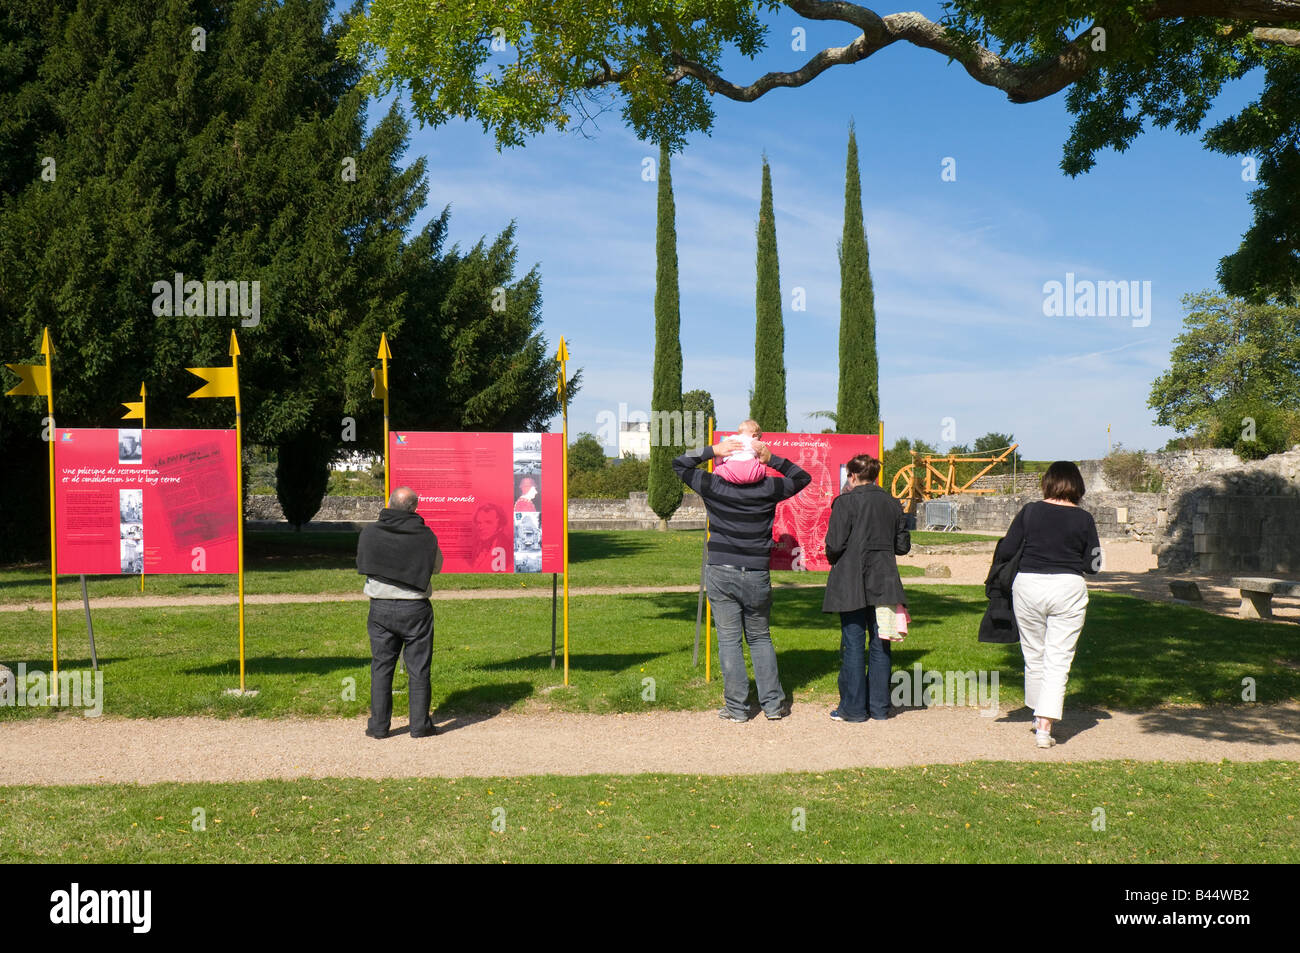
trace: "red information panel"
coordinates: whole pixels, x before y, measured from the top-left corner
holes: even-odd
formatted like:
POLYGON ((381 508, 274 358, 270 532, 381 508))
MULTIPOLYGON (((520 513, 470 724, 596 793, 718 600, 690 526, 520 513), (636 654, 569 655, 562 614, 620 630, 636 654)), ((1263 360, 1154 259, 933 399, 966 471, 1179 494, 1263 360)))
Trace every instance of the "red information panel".
POLYGON ((101 429, 56 429, 55 484, 58 572, 72 574, 141 573, 237 573, 236 431, 227 430, 101 429))
POLYGON ((534 573, 563 571, 563 438, 562 434, 457 432, 390 432, 391 487, 408 486, 419 495, 419 513, 437 536, 444 558, 443 573, 534 573))
MULTIPOLYGON (((770 563, 770 569, 790 570, 828 571, 830 567, 825 555, 824 541, 829 522, 831 502, 847 482, 846 463, 856 455, 866 453, 880 459, 880 436, 876 435, 766 433, 761 437, 775 455, 787 458, 809 473, 812 479, 810 485, 794 497, 778 504, 773 527, 774 542, 770 563)), ((735 432, 714 432, 714 443, 718 443, 735 432)))

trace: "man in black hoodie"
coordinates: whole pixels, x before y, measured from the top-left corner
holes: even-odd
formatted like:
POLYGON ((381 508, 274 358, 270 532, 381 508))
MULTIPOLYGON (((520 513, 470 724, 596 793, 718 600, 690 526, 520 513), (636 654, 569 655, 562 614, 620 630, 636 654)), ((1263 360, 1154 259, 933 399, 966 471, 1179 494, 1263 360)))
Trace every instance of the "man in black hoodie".
POLYGON ((409 676, 410 737, 429 737, 436 733, 429 709, 431 694, 430 671, 433 631, 433 613, 429 598, 432 592, 431 575, 441 570, 442 558, 436 536, 417 513, 418 495, 406 486, 394 490, 376 522, 364 528, 359 537, 356 563, 358 572, 367 577, 364 591, 371 599, 367 626, 372 650, 371 679, 371 714, 365 734, 376 739, 388 737, 392 711, 392 682, 397 659, 404 647, 409 676))

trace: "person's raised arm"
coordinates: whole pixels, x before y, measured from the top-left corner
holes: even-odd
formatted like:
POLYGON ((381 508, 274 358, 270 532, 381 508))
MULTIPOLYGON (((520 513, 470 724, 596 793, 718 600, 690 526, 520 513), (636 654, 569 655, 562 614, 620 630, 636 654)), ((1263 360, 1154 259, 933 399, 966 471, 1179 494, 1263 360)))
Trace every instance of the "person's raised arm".
POLYGON ((706 471, 699 469, 700 464, 714 458, 723 459, 741 447, 741 442, 733 438, 728 438, 719 444, 689 451, 678 456, 672 462, 673 470, 682 481, 698 494, 712 476, 706 471))
POLYGON ((794 496, 810 484, 812 476, 788 459, 772 454, 769 446, 763 441, 754 441, 753 445, 759 459, 782 475, 776 482, 775 499, 781 500, 794 496))

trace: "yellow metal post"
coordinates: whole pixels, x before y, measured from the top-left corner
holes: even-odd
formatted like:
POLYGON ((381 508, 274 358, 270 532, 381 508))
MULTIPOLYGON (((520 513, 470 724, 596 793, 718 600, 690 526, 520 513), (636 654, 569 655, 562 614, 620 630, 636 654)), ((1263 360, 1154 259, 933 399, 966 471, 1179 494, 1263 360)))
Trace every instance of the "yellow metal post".
POLYGON ((879 459, 881 463, 877 481, 878 486, 883 487, 884 475, 884 456, 885 448, 883 434, 883 420, 878 420, 878 449, 879 459))
POLYGON ((244 587, 244 518, 243 509, 244 499, 242 479, 242 412, 237 369, 239 350, 235 333, 232 328, 229 352, 231 357, 235 388, 234 392, 237 438, 236 453, 237 501, 238 590, 238 596, 240 671, 240 693, 245 693, 245 610, 244 587))
POLYGON ((243 492, 242 469, 242 411, 238 380, 238 357, 240 353, 235 332, 232 328, 228 353, 231 358, 230 367, 188 368, 189 372, 205 380, 205 385, 189 395, 190 398, 214 398, 233 397, 235 401, 236 431, 237 534, 237 548, 239 642, 240 694, 245 694, 245 629, 243 492))
POLYGON ((569 686, 569 548, 567 457, 568 453, 567 426, 567 365, 568 353, 565 338, 561 336, 557 358, 560 364, 560 393, 562 416, 563 451, 562 460, 562 483, 563 505, 562 538, 562 555, 564 575, 563 602, 563 643, 564 665, 564 685, 569 686))
MULTIPOLYGON (((711 605, 706 595, 705 616, 705 647, 706 669, 706 683, 711 682, 711 605)), ((714 420, 711 416, 708 421, 708 445, 712 447, 714 438, 714 420)), ((706 509, 706 540, 705 545, 707 549, 710 532, 706 509)), ((709 459, 708 468, 709 472, 713 472, 713 459, 709 459)))
POLYGON ((384 496, 384 505, 387 507, 391 489, 389 458, 389 394, 388 361, 392 355, 385 333, 381 333, 381 340, 378 353, 381 363, 381 372, 380 384, 381 394, 383 401, 383 422, 384 496))
POLYGON ((52 392, 52 364, 53 350, 47 326, 43 331, 40 352, 47 358, 44 365, 5 364, 21 378, 18 384, 6 392, 5 396, 47 396, 47 414, 43 431, 47 436, 48 445, 51 576, 51 625, 53 674, 57 677, 58 669, 57 599, 57 564, 55 486, 55 427, 52 392))
POLYGON ((52 669, 57 685, 58 665, 57 598, 57 554, 56 531, 55 482, 55 426, 53 406, 53 383, 52 366, 53 348, 49 338, 48 327, 43 329, 41 352, 46 356, 46 378, 47 414, 49 422, 49 503, 50 525, 51 579, 51 622, 52 644, 52 669))

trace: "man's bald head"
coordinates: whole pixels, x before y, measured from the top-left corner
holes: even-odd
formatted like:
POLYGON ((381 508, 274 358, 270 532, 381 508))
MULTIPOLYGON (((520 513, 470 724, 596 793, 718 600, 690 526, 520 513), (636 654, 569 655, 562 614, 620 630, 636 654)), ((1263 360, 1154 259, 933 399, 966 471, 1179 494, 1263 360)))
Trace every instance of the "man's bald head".
POLYGON ((411 488, 403 486, 392 491, 388 501, 388 507, 392 509, 415 512, 418 506, 419 500, 418 496, 411 488))

